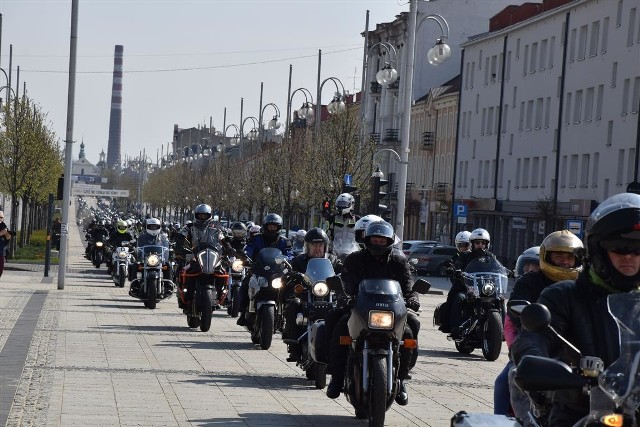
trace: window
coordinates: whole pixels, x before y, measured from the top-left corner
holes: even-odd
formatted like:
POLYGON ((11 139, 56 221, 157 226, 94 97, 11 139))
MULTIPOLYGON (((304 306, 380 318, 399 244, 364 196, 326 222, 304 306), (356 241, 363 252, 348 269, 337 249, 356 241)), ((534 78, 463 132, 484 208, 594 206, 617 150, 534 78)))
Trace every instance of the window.
POLYGON ((589 51, 589 56, 596 56, 597 54, 598 49, 599 31, 600 21, 596 21, 592 23, 591 28, 591 33, 589 51))
POLYGON ((575 96, 574 119, 574 123, 578 123, 581 121, 582 111, 582 107, 583 91, 581 90, 577 90, 575 96))
POLYGON ((540 129, 542 128, 543 106, 543 98, 538 98, 536 101, 536 106, 535 125, 535 129, 540 129))
POLYGON ((546 68, 547 56, 547 43, 548 43, 547 39, 545 39, 541 41, 540 52, 540 70, 544 70, 546 68))
POLYGON ((625 116, 628 112, 629 95, 630 87, 630 79, 625 79, 624 81, 622 97, 622 103, 621 114, 625 116))
POLYGON ((482 49, 479 50, 478 61, 478 69, 481 70, 482 61, 483 51, 482 49))
POLYGON ((520 39, 518 38, 516 42, 516 48, 515 59, 518 60, 520 55, 520 39))
POLYGON ((549 128, 550 124, 551 98, 552 97, 547 97, 546 100, 546 105, 544 113, 545 114, 544 123, 544 128, 547 129, 549 128))
POLYGON ((486 58, 485 71, 484 83, 486 86, 489 82, 489 74, 490 70, 489 65, 490 58, 488 57, 486 58))
POLYGON ((491 161, 487 160, 483 163, 485 163, 484 172, 484 188, 488 188, 489 186, 490 179, 491 173, 494 169, 495 168, 490 167, 490 162, 491 161))
POLYGON ((497 55, 493 55, 491 58, 491 69, 490 71, 491 75, 490 82, 493 83, 497 80, 497 59, 498 61, 497 55))
POLYGON ((470 126, 472 121, 471 118, 471 111, 469 111, 469 115, 467 123, 467 137, 471 136, 470 135, 470 126))
POLYGON ((474 86, 475 66, 475 62, 472 62, 471 70, 470 87, 472 90, 474 86))
POLYGON ((577 185, 577 181, 578 159, 579 159, 577 154, 574 154, 570 156, 569 182, 569 187, 574 189, 577 185))
POLYGON ((525 45, 524 50, 522 75, 526 75, 528 71, 529 47, 529 45, 525 45))
POLYGON ((594 91, 595 87, 587 88, 585 102, 584 120, 587 121, 591 121, 593 116, 594 91))
POLYGON ((624 162, 625 158, 624 153, 625 149, 622 149, 618 150, 618 164, 616 182, 617 185, 621 185, 623 184, 624 172, 624 162))
POLYGON ((474 139, 472 147, 472 157, 474 160, 476 156, 477 140, 474 139))
POLYGON ((518 89, 517 86, 514 86, 513 91, 512 103, 512 107, 515 108, 516 104, 517 94, 518 89))
POLYGON ((613 121, 609 121, 608 123, 607 132, 607 140, 606 144, 607 146, 611 146, 612 145, 613 133, 613 121))
POLYGON ((578 60, 582 60, 585 59, 586 53, 586 42, 587 40, 588 26, 586 25, 580 27, 579 43, 578 48, 578 60))
POLYGON ((614 88, 616 87, 617 81, 617 75, 618 63, 616 62, 615 61, 612 65, 611 83, 611 87, 614 88))
POLYGON ((491 135, 492 133, 493 135, 493 121, 494 111, 494 107, 490 107, 488 108, 487 125, 487 134, 491 135))
POLYGON ((538 43, 536 42, 531 45, 531 60, 529 72, 531 73, 535 73, 536 69, 536 65, 538 52, 538 43))
POLYGON ((567 172, 567 164, 568 158, 565 154, 562 158, 561 163, 562 161, 562 166, 560 169, 560 187, 563 188, 566 186, 567 172))
POLYGON ((476 114, 478 114, 479 110, 479 94, 476 94, 475 111, 476 114))
POLYGON ((496 80, 500 80, 502 79, 502 75, 504 64, 504 54, 500 52, 498 62, 498 66, 496 80))
POLYGON ((465 135, 464 130, 466 127, 467 113, 465 112, 463 112, 461 120, 461 131, 460 133, 463 138, 465 135))
POLYGON ((554 35, 551 39, 549 53, 549 68, 553 68, 554 61, 555 41, 555 37, 554 35))
POLYGON ((627 46, 629 46, 633 45, 634 39, 634 35, 636 23, 635 24, 636 14, 636 8, 632 8, 629 12, 629 24, 627 38, 627 46))
POLYGON ((481 135, 484 135, 485 133, 485 129, 486 121, 485 123, 486 117, 486 108, 483 108, 482 110, 481 129, 481 135))
POLYGON ((580 185, 582 187, 587 187, 589 182, 589 170, 590 154, 586 153, 588 154, 582 154, 581 174, 580 185))
POLYGON ((594 154, 593 162, 592 175, 592 187, 597 187, 598 180, 599 164, 599 153, 597 152, 595 153, 594 154))
POLYGON ((523 164, 522 183, 522 187, 524 188, 528 188, 529 186, 529 179, 530 169, 529 171, 530 164, 530 160, 529 158, 525 158, 524 160, 523 158, 523 164))
POLYGON ((533 157, 532 162, 532 169, 531 186, 532 188, 536 188, 538 187, 539 173, 539 164, 540 158, 538 157, 533 157))
POLYGON ((599 85, 598 87, 596 105, 596 114, 595 119, 600 121, 602 117, 603 99, 604 85, 599 85))
POLYGON ((570 123, 571 112, 572 102, 572 93, 567 93, 566 98, 565 109, 565 113, 564 124, 566 125, 570 123))
POLYGON ((477 188, 481 188, 481 184, 482 184, 481 180, 482 176, 483 162, 479 160, 478 165, 477 184, 477 188))
POLYGON ((505 104, 502 108, 501 115, 502 113, 502 126, 501 131, 502 133, 506 133, 506 131, 508 124, 508 106, 505 104))
POLYGON ((521 165, 521 159, 517 159, 516 167, 515 182, 515 188, 519 188, 520 186, 521 165))
POLYGON ((546 167, 547 165, 547 158, 545 155, 542 159, 542 162, 540 174, 540 187, 543 188, 545 187, 546 167))
POLYGON ((571 32, 570 36, 569 53, 569 62, 573 62, 575 58, 576 39, 577 31, 576 29, 572 29, 571 32))
POLYGON ((510 134, 509 145, 509 150, 508 154, 510 155, 514 155, 513 154, 514 138, 514 134, 510 134))
POLYGON ((500 159, 500 164, 498 172, 498 188, 503 188, 504 170, 504 159, 500 159))
POLYGON ((519 126, 519 130, 522 131, 524 127, 524 120, 525 108, 525 104, 523 100, 520 104, 520 115, 519 126))
POLYGON ((630 148, 628 153, 627 160, 627 177, 626 182, 630 182, 634 181, 634 175, 635 153, 635 148, 630 148))
POLYGON ((633 90, 632 97, 632 101, 631 112, 634 113, 638 113, 638 108, 640 104, 640 77, 635 77, 634 80, 633 90))
POLYGON ((505 66, 506 66, 505 71, 505 80, 507 80, 507 82, 510 78, 511 64, 511 51, 508 51, 507 54, 507 60, 505 66))
POLYGON ((527 103, 527 113, 526 130, 529 131, 532 129, 533 116, 534 102, 533 100, 529 100, 527 103))
POLYGON ((623 0, 618 0, 617 8, 616 21, 616 27, 621 27, 623 8, 623 0))
POLYGON ((469 67, 470 69, 470 63, 467 63, 465 69, 465 84, 464 88, 467 89, 468 89, 468 85, 470 76, 469 67))
POLYGON ((603 29, 602 33, 601 52, 606 54, 608 41, 609 21, 609 17, 605 17, 603 21, 603 29))

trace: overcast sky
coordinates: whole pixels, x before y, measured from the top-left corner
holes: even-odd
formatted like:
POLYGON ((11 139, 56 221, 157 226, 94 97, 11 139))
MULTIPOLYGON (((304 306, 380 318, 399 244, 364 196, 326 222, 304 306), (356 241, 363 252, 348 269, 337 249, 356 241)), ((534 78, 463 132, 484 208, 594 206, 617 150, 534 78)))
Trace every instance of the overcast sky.
MULTIPOLYGON (((393 0, 80 0, 74 134, 74 160, 78 155, 80 142, 84 140, 87 159, 96 164, 100 151, 107 149, 114 48, 116 44, 124 45, 124 65, 121 145, 121 155, 137 156, 142 149, 155 161, 160 146, 171 141, 174 123, 184 128, 207 124, 212 116, 215 128, 222 130, 225 106, 227 110, 226 124, 239 124, 241 98, 244 98, 244 117, 259 115, 260 82, 264 82, 263 104, 274 103, 286 115, 286 106, 289 64, 293 65, 292 89, 305 87, 316 95, 318 49, 322 49, 322 79, 337 77, 350 92, 360 89, 363 43, 360 33, 364 30, 366 10, 370 10, 370 30, 378 23, 393 21, 399 12, 408 11, 408 4, 393 0)), ((16 66, 20 66, 20 82, 26 82, 28 95, 40 105, 61 141, 65 140, 70 36, 71 0, 0 0, 0 10, 2 14, 1 67, 7 70, 9 66, 9 44, 13 45, 13 84, 15 88, 16 66)), ((331 85, 325 84, 322 97, 325 102, 332 97, 331 85)), ((299 108, 304 96, 299 92, 293 99, 294 108, 299 108)), ((269 106, 264 115, 273 115, 273 110, 269 106)))

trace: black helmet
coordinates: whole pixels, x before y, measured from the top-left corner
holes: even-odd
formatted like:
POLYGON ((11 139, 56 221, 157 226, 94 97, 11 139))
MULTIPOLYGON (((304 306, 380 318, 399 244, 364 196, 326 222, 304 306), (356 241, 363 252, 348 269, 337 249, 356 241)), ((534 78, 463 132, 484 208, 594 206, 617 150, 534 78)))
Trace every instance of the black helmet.
POLYGON ((385 221, 377 221, 375 222, 371 222, 367 227, 365 231, 364 244, 367 250, 374 256, 382 256, 390 253, 393 247, 395 234, 392 226, 385 221), (386 245, 373 245, 371 242, 371 237, 383 237, 387 239, 386 245))
POLYGON ((246 237, 247 231, 247 227, 241 222, 235 222, 230 226, 232 234, 235 239, 242 239, 246 237))
POLYGON ((640 195, 632 193, 621 193, 604 200, 593 212, 587 222, 585 230, 587 245, 587 256, 596 274, 608 284, 618 290, 626 292, 638 286, 640 279, 640 273, 630 277, 622 274, 615 269, 610 261, 607 250, 619 249, 640 250, 640 195))
POLYGON ((262 227, 262 234, 268 236, 272 237, 279 234, 279 230, 283 227, 283 221, 281 216, 275 213, 269 213, 264 217, 262 227), (277 227, 277 231, 274 232, 267 229, 269 224, 275 224, 277 227))
POLYGON ((328 247, 329 243, 329 239, 325 231, 321 228, 315 227, 307 231, 304 238, 304 252, 309 255, 309 244, 312 243, 320 243, 320 242, 324 243, 324 253, 326 254, 328 247))
POLYGON ((537 246, 526 249, 517 259, 515 269, 515 273, 516 279, 525 274, 524 269, 527 264, 534 264, 538 266, 540 265, 540 246, 537 246))
POLYGON ((194 210, 194 225, 198 227, 202 227, 211 219, 212 215, 212 210, 210 206, 206 204, 199 204, 194 210))

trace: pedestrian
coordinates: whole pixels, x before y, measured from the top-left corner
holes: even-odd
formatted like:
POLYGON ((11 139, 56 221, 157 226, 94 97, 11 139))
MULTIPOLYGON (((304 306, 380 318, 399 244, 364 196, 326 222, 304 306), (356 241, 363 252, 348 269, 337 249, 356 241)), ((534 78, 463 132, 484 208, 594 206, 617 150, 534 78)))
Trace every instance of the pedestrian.
POLYGON ((6 255, 6 247, 7 243, 11 238, 11 234, 9 231, 7 226, 4 221, 4 215, 3 211, 0 211, 0 278, 4 270, 5 261, 6 255))

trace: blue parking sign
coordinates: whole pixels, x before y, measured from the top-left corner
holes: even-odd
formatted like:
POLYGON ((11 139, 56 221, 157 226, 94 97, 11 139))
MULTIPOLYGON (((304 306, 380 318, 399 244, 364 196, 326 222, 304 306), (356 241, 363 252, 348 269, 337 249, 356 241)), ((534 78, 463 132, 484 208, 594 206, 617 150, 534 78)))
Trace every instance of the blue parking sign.
POLYGON ((454 217, 466 217, 468 212, 467 205, 462 203, 458 203, 460 204, 454 204, 454 208, 453 211, 454 217))

